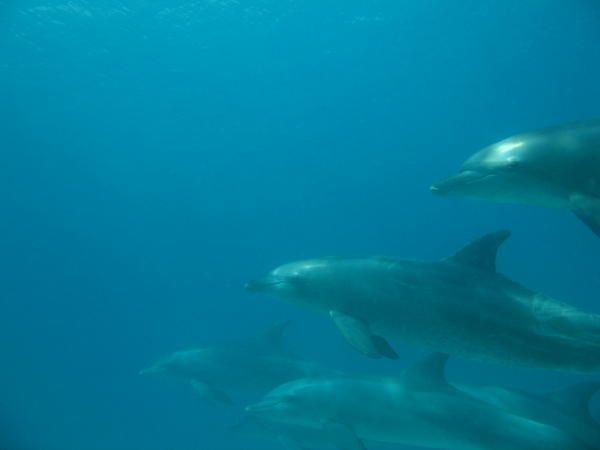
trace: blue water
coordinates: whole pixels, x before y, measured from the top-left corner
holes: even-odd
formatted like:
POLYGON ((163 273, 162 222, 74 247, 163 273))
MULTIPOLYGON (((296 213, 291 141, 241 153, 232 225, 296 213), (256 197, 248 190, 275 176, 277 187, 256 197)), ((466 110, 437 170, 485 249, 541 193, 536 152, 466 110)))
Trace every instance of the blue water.
MULTIPOLYGON (((246 294, 243 283, 286 261, 321 255, 384 255, 430 259, 445 257, 478 235, 504 227, 514 231, 498 262, 502 271, 520 282, 590 311, 600 312, 599 240, 568 213, 527 207, 435 198, 427 191, 430 183, 453 172, 471 152, 511 134, 543 126, 600 116, 600 6, 596 1, 408 0, 155 0, 9 0, 0 2, 0 446, 5 450, 276 449, 276 444, 232 439, 225 430, 239 418, 239 408, 214 407, 197 399, 185 385, 139 376, 138 371, 160 355, 191 345, 216 344, 251 335, 280 320, 293 319, 289 343, 298 353, 334 368, 395 374, 424 352, 395 342, 400 362, 374 362, 352 352, 326 318, 274 299, 246 294)), ((507 384, 539 392, 587 377, 483 365, 456 359, 450 362, 449 378, 461 382, 507 384)))

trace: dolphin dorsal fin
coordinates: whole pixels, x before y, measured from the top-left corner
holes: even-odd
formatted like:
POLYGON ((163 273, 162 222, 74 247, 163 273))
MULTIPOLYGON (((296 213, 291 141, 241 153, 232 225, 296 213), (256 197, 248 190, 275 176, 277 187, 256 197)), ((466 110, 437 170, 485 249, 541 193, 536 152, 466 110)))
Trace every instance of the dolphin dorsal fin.
POLYGON ((405 370, 401 377, 403 382, 412 388, 421 389, 429 389, 439 387, 447 387, 448 383, 445 376, 445 369, 448 358, 447 354, 436 352, 427 356, 412 366, 405 370))
POLYGON ((265 345, 274 351, 280 353, 286 353, 285 344, 285 335, 286 331, 290 324, 290 321, 286 321, 277 324, 268 329, 260 336, 265 345))
POLYGON ((590 413, 589 404, 593 396, 600 391, 600 382, 593 381, 571 385, 564 389, 550 393, 545 395, 545 398, 556 406, 567 415, 573 416, 586 421, 589 423, 595 422, 590 413))
POLYGON ((500 246, 511 235, 510 231, 503 230, 485 235, 465 246, 453 256, 449 259, 457 263, 477 268, 484 271, 496 272, 496 263, 497 253, 500 246))

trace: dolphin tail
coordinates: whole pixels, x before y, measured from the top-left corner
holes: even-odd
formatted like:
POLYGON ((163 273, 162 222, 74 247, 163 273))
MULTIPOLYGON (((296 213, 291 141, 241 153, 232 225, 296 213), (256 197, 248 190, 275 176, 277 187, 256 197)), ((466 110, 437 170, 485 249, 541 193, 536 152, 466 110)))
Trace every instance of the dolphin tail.
POLYGON ((571 207, 574 213, 596 236, 600 237, 600 199, 578 194, 576 194, 571 196, 571 207))

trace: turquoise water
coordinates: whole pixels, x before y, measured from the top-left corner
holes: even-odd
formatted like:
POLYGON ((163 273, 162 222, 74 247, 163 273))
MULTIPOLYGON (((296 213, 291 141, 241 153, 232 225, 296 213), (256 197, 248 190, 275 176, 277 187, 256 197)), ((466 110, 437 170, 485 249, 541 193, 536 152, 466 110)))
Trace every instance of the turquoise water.
MULTIPOLYGON (((436 198, 427 191, 430 183, 453 172, 466 157, 481 147, 520 131, 600 116, 600 7, 596 1, 528 0, 518 2, 483 0, 366 0, 32 1, 0 1, 0 269, 0 424, 0 448, 80 450, 139 449, 276 449, 275 443, 234 439, 226 430, 240 419, 241 407, 257 398, 255 393, 238 393, 233 407, 207 405, 183 384, 137 374, 156 358, 184 347, 240 340, 290 318, 290 346, 299 354, 338 371, 395 374, 425 351, 395 341, 399 362, 371 361, 354 352, 325 318, 279 300, 246 294, 243 283, 284 262, 315 256, 385 255, 426 259, 444 258, 480 234, 506 227, 514 231, 498 262, 502 272, 539 291, 600 314, 599 240, 568 213, 530 207, 436 198)), ((447 374, 455 382, 503 384, 541 392, 593 377, 492 366, 453 358, 447 374)))

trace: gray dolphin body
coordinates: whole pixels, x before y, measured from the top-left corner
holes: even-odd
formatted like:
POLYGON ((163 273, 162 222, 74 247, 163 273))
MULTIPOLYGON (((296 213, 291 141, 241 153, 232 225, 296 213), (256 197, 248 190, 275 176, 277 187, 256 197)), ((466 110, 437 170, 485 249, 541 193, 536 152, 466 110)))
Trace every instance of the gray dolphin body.
POLYGON ((549 425, 575 436, 592 448, 600 449, 600 424, 593 419, 590 413, 589 404, 592 398, 600 389, 600 382, 584 382, 567 387, 562 390, 543 395, 530 393, 515 389, 496 386, 487 386, 483 387, 460 385, 453 385, 461 390, 487 403, 504 409, 514 414, 542 423, 549 425))
POLYGON ((503 408, 494 406, 449 385, 443 375, 445 355, 435 354, 409 369, 398 378, 376 378, 336 377, 298 380, 276 388, 259 403, 248 407, 247 412, 263 420, 311 427, 328 433, 340 449, 349 450, 365 449, 365 440, 387 443, 456 450, 589 450, 594 449, 563 430, 514 414, 503 408))
POLYGON ((369 357, 398 357, 385 338, 392 338, 429 347, 442 352, 484 361, 577 372, 600 371, 600 316, 585 313, 532 291, 497 273, 495 267, 497 249, 508 236, 509 232, 498 232, 483 237, 464 248, 451 258, 437 262, 399 261, 380 257, 359 259, 327 258, 290 263, 276 269, 263 279, 248 283, 247 288, 252 291, 267 292, 328 313, 342 334, 353 347, 369 357))
POLYGON ((431 191, 438 195, 477 198, 497 202, 521 203, 572 210, 596 235, 600 236, 600 120, 582 123, 570 124, 514 136, 485 148, 468 159, 457 174, 431 186, 431 191))
MULTIPOLYGON (((575 437, 592 448, 600 450, 600 425, 590 416, 589 403, 594 394, 600 390, 600 382, 585 382, 570 386, 562 390, 543 395, 530 393, 515 389, 497 386, 482 386, 484 387, 452 384, 463 392, 491 405, 505 410, 512 414, 553 427, 575 437)), ((336 438, 325 430, 293 423, 264 420, 249 416, 230 430, 236 435, 245 438, 276 441, 286 449, 297 450, 312 448, 331 448, 336 446, 336 438)), ((376 443, 365 443, 371 448, 376 443)))
POLYGON ((232 403, 227 390, 232 389, 258 392, 263 393, 282 383, 302 377, 319 375, 322 371, 316 363, 303 360, 286 351, 283 344, 283 334, 287 324, 283 324, 272 328, 265 333, 241 342, 218 347, 207 347, 178 351, 160 360, 148 368, 142 370, 140 374, 162 374, 189 381, 200 396, 211 401, 225 403, 232 403))

